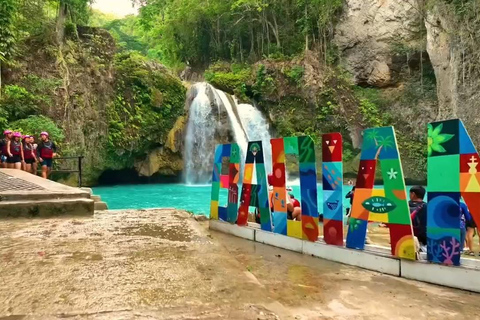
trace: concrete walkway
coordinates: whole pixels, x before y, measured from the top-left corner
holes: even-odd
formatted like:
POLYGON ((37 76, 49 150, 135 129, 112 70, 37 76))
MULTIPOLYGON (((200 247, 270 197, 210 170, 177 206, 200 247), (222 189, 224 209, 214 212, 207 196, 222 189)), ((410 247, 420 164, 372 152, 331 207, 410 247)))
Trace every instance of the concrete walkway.
POLYGON ((19 217, 46 217, 60 215, 70 215, 74 216, 87 215, 93 215, 94 209, 94 202, 90 197, 90 193, 80 189, 71 187, 42 178, 20 170, 8 169, 0 169, 0 218, 19 217))
POLYGON ((478 319, 478 303, 480 295, 401 279, 330 262, 217 233, 208 232, 206 223, 197 222, 186 213, 173 210, 128 210, 124 211, 106 211, 91 218, 23 219, 3 220, 0 225, 0 319, 275 319, 478 319))

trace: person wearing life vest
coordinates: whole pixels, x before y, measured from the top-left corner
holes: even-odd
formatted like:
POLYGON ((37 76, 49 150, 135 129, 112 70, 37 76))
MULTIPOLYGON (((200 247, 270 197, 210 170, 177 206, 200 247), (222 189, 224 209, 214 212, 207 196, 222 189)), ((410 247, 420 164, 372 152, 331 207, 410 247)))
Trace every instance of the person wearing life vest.
POLYGON ((30 135, 26 135, 23 140, 24 160, 25 160, 24 171, 35 174, 32 170, 32 166, 36 161, 36 156, 34 148, 32 143, 31 140, 32 137, 30 135))
POLYGON ((38 159, 37 154, 37 150, 38 144, 35 143, 35 140, 33 136, 29 136, 31 137, 29 139, 32 146, 32 151, 35 157, 35 162, 32 163, 32 172, 35 176, 36 175, 38 171, 37 172, 38 159))
POLYGON ((3 168, 7 168, 8 149, 7 147, 8 143, 12 138, 13 132, 10 130, 5 130, 4 133, 4 138, 0 140, 0 167, 3 168))
POLYGON ((48 178, 51 172, 53 159, 56 155, 56 146, 54 142, 50 140, 48 132, 43 132, 40 134, 41 140, 37 148, 37 155, 42 167, 42 177, 46 179, 48 178))
POLYGON ((13 136, 12 140, 8 141, 7 144, 8 157, 7 159, 8 167, 12 169, 16 169, 21 170, 23 161, 24 161, 23 148, 22 144, 21 139, 22 136, 20 132, 14 132, 12 136, 13 136))

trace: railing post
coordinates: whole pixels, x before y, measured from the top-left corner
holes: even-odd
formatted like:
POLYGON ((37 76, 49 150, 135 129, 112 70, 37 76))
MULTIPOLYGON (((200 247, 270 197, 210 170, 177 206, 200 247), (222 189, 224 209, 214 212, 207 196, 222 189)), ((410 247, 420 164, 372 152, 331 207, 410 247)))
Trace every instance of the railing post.
POLYGON ((79 157, 78 158, 78 180, 79 188, 83 187, 82 186, 82 159, 83 157, 81 156, 79 157))

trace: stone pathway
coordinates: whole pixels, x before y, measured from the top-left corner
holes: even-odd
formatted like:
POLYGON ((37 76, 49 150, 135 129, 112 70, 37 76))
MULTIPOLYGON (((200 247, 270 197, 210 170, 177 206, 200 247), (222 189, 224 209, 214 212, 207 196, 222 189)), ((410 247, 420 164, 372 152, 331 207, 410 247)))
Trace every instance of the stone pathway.
POLYGON ((461 319, 478 319, 478 303, 480 295, 401 279, 322 260, 209 231, 206 222, 197 222, 186 213, 174 210, 127 210, 123 211, 105 211, 92 218, 26 219, 0 220, 0 319, 274 319, 461 319))
POLYGON ((16 190, 23 191, 43 190, 45 189, 36 184, 20 179, 16 178, 11 175, 7 174, 3 172, 0 172, 0 192, 9 191, 18 191, 16 190))

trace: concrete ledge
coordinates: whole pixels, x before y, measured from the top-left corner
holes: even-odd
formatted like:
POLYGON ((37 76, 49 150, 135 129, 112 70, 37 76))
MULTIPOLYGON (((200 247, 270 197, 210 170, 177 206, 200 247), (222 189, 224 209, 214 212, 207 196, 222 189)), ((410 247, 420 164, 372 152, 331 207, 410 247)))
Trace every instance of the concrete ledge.
POLYGON ((380 255, 374 253, 329 245, 316 242, 316 243, 305 241, 303 244, 303 253, 328 260, 337 262, 383 273, 396 276, 400 276, 400 268, 399 259, 380 255))
POLYGON ((433 264, 426 262, 419 262, 403 261, 400 262, 401 266, 401 276, 407 279, 416 280, 444 286, 461 289, 476 292, 480 292, 480 270, 463 267, 452 267, 433 264))
POLYGON ((255 230, 251 228, 247 227, 240 227, 237 225, 215 220, 210 220, 209 223, 209 227, 210 229, 229 234, 242 238, 247 239, 253 241, 255 241, 255 230))
POLYGON ((28 218, 40 217, 47 218, 45 217, 70 216, 92 216, 94 213, 94 201, 90 199, 64 199, 60 200, 49 200, 30 202, 26 202, 22 201, 18 202, 12 201, 0 202, 0 218, 17 218, 21 217, 28 218))
POLYGON ((255 235, 255 241, 257 242, 266 244, 285 249, 302 253, 303 249, 303 245, 304 241, 303 240, 290 237, 283 235, 265 231, 261 230, 255 230, 256 234, 255 235))

